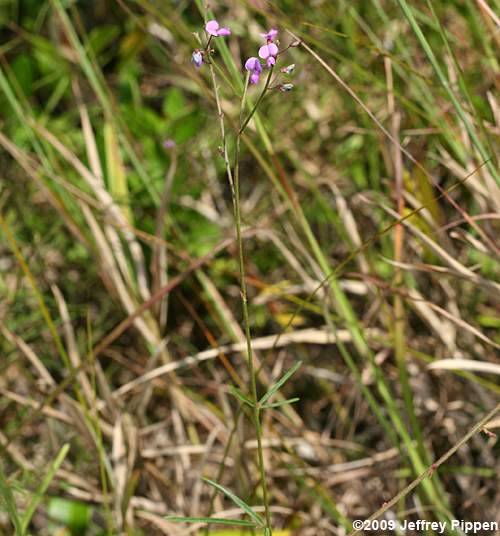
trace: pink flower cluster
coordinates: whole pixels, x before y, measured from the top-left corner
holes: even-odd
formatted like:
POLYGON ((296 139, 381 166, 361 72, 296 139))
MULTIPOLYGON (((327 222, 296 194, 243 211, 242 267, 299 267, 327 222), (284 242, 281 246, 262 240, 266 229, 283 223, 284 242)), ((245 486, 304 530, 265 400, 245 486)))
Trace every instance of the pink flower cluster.
MULTIPOLYGON (((205 30, 210 36, 209 40, 215 37, 223 37, 231 35, 231 30, 227 27, 220 27, 219 21, 213 20, 209 20, 205 26, 205 30)), ((192 62, 196 68, 200 68, 204 62, 204 55, 206 52, 206 50, 199 49, 195 49, 192 54, 191 59, 192 62)))
POLYGON ((268 32, 264 34, 259 34, 266 40, 266 44, 260 47, 258 53, 259 57, 265 60, 268 68, 274 65, 276 61, 275 59, 278 54, 278 48, 274 41, 278 34, 277 30, 273 28, 268 32))
MULTIPOLYGON (((274 41, 278 34, 277 30, 273 28, 266 33, 260 35, 266 40, 266 44, 262 45, 259 49, 258 56, 262 59, 266 61, 266 65, 269 69, 274 66, 276 62, 276 58, 279 52, 278 48, 274 41)), ((245 69, 251 73, 250 78, 250 84, 258 84, 262 70, 262 65, 260 61, 257 57, 249 57, 245 63, 245 69)))
MULTIPOLYGON (((275 66, 277 57, 280 52, 275 41, 278 35, 278 29, 272 28, 268 32, 259 34, 266 42, 258 49, 258 57, 251 57, 246 60, 244 67, 250 74, 249 80, 251 84, 258 84, 264 66, 261 60, 264 60, 267 68, 271 69, 275 66)), ((195 49, 192 54, 191 60, 196 68, 200 68, 205 62, 205 58, 210 55, 210 41, 214 38, 232 35, 229 27, 221 27, 217 20, 210 20, 206 24, 204 29, 209 36, 206 45, 204 49, 195 49)), ((284 92, 289 92, 294 86, 289 83, 287 84, 279 84, 267 89, 278 89, 284 92)), ((293 64, 279 70, 282 73, 288 75, 294 70, 295 65, 293 64)), ((294 42, 285 49, 295 46, 299 44, 294 42)))

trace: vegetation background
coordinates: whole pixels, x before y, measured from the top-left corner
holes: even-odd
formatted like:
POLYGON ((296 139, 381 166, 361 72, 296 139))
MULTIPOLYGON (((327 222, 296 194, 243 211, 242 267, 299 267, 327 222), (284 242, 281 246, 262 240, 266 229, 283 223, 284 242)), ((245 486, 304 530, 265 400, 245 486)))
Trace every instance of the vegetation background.
MULTIPOLYGON (((263 416, 263 453, 275 535, 348 534, 355 519, 365 519, 386 504, 380 519, 500 521, 498 414, 487 424, 483 418, 499 402, 499 245, 500 183, 498 165, 500 122, 499 84, 500 5, 498 0, 214 1, 208 7, 233 35, 214 41, 214 66, 226 126, 229 154, 233 154, 244 75, 242 63, 260 47, 259 33, 277 27, 281 49, 299 38, 303 43, 280 56, 278 68, 294 63, 293 92, 268 91, 240 142, 240 191, 251 333, 262 394, 299 359, 303 365, 276 396, 301 398, 297 403, 267 410, 263 416), (403 490, 420 475, 424 475, 413 490, 403 490), (431 465, 454 446, 447 458, 431 465)), ((263 490, 258 473, 254 425, 231 386, 249 392, 232 202, 221 151, 222 143, 209 66, 194 69, 189 56, 204 38, 205 5, 201 2, 157 0, 0 0, 0 306, 1 534, 113 535, 204 534, 203 526, 171 522, 168 515, 240 518, 241 510, 203 482, 202 476, 218 481, 262 513, 263 490)), ((212 527, 212 535, 241 534, 241 529, 212 527)), ((256 100, 260 89, 251 87, 248 98, 256 100)))

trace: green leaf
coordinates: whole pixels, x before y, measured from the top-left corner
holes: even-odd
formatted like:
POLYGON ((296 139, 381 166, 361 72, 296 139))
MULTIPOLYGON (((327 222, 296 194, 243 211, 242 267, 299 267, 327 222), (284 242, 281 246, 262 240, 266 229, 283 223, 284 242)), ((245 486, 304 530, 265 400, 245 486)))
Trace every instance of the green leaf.
POLYGON ((301 365, 303 361, 298 361, 269 389, 265 395, 260 399, 259 404, 262 405, 274 395, 288 380, 298 369, 301 365))
POLYGON ((292 399, 288 399, 281 401, 278 402, 267 404, 260 406, 264 409, 274 408, 294 403, 300 400, 299 398, 290 398, 292 399))
POLYGON ((232 525, 249 527, 256 528, 255 524, 249 521, 245 520, 231 519, 221 518, 199 517, 191 517, 171 516, 167 516, 164 518, 168 521, 178 522, 197 523, 217 524, 226 525, 232 525))
POLYGON ((251 507, 225 487, 207 478, 203 478, 204 481, 223 493, 250 516, 257 524, 258 526, 262 527, 264 523, 262 519, 255 513, 251 507))
POLYGON ((254 403, 247 397, 237 388, 234 386, 230 386, 229 390, 234 396, 244 403, 250 406, 250 407, 254 407, 254 403))
POLYGON ((65 458, 69 450, 69 444, 65 444, 61 449, 49 468, 41 483, 35 492, 22 518, 21 525, 21 534, 25 534, 31 519, 44 495, 44 494, 65 458))
MULTIPOLYGON (((243 532, 241 528, 221 528, 217 529, 212 529, 210 532, 210 536, 242 536, 243 534, 247 534, 247 531, 243 532)), ((275 536, 292 536, 298 532, 288 529, 282 530, 273 530, 272 535, 275 536)), ((200 529, 196 534, 196 536, 206 536, 206 529, 200 529)), ((266 535, 271 535, 271 532, 267 531, 263 533, 266 535)), ((256 533, 259 534, 259 532, 256 533)))

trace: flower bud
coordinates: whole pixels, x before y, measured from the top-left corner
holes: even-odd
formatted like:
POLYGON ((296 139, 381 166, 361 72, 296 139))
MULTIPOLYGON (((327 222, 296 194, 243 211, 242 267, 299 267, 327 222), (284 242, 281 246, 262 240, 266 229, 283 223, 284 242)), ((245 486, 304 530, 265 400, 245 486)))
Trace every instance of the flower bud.
POLYGON ((165 139, 162 144, 163 148, 167 150, 168 150, 172 149, 176 147, 176 144, 174 140, 172 139, 165 139))
POLYGON ((288 75, 289 74, 290 74, 294 71, 295 67, 295 64, 291 64, 287 66, 280 69, 281 72, 288 75))
POLYGON ((200 50, 196 49, 192 54, 191 59, 192 63, 194 64, 196 68, 200 68, 203 63, 204 63, 203 58, 203 56, 200 50))

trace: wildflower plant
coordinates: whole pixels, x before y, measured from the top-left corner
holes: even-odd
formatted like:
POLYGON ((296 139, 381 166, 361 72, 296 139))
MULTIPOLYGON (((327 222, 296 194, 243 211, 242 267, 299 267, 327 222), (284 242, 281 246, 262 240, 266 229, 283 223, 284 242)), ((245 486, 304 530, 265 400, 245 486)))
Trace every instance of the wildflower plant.
POLYGON ((233 525, 262 530, 263 536, 272 536, 272 531, 268 491, 266 481, 266 472, 263 455, 261 417, 264 410, 283 406, 296 402, 298 398, 271 400, 302 364, 298 362, 268 389, 266 393, 259 397, 257 393, 257 373, 254 366, 245 275, 244 253, 241 228, 242 224, 239 189, 239 162, 241 137, 250 121, 255 115, 268 91, 276 89, 282 92, 289 92, 294 86, 290 83, 283 83, 278 80, 281 75, 289 76, 295 68, 294 64, 275 70, 279 57, 291 47, 299 45, 295 41, 280 51, 278 37, 278 31, 275 27, 260 35, 265 42, 259 48, 256 56, 250 56, 244 63, 245 74, 242 93, 240 97, 240 109, 238 125, 235 131, 234 156, 232 162, 229 156, 225 119, 221 104, 215 68, 216 64, 215 51, 211 48, 212 40, 232 35, 231 29, 221 25, 216 19, 207 21, 204 27, 207 38, 204 46, 193 51, 191 61, 197 69, 207 64, 210 74, 218 113, 222 146, 221 153, 224 159, 228 181, 232 197, 237 246, 238 250, 242 308, 246 341, 247 364, 249 376, 248 394, 233 386, 229 390, 242 404, 242 408, 248 410, 254 427, 257 443, 257 461, 264 508, 264 518, 257 514, 254 509, 222 485, 209 479, 203 480, 233 501, 246 515, 248 519, 238 520, 209 517, 166 517, 171 521, 201 522, 209 524, 233 525), (259 85, 262 74, 267 70, 267 74, 264 84, 253 106, 247 91, 250 85, 255 86, 259 85), (245 115, 247 107, 250 111, 245 115))

